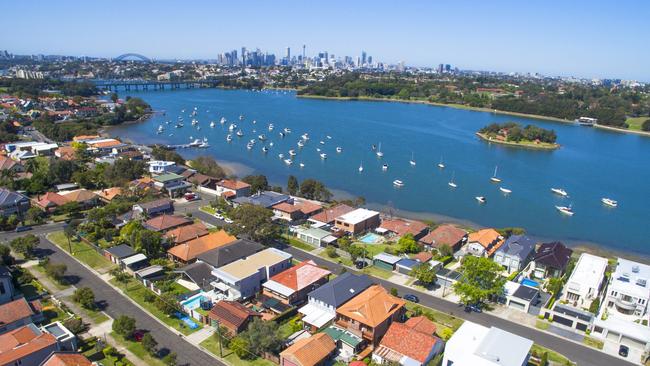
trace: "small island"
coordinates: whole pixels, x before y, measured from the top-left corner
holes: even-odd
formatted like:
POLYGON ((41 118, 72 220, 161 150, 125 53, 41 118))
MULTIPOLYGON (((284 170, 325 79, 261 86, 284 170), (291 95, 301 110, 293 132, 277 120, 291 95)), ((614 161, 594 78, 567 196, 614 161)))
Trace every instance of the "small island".
POLYGON ((482 140, 516 147, 552 150, 561 147, 556 142, 557 137, 555 131, 546 129, 532 125, 527 125, 523 128, 520 124, 513 122, 507 122, 502 124, 494 123, 484 127, 476 133, 482 140))

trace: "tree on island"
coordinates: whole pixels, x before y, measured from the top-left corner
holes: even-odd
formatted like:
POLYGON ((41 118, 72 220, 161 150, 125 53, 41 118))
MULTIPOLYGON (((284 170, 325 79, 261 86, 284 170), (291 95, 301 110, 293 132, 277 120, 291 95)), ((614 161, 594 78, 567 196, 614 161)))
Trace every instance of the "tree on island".
POLYGON ((503 269, 499 264, 487 258, 471 256, 466 256, 464 259, 460 269, 461 277, 453 286, 455 293, 460 296, 461 302, 468 304, 473 304, 487 301, 491 298, 502 293, 506 279, 499 274, 503 269))
POLYGON ((555 131, 553 130, 544 129, 540 127, 532 125, 526 125, 523 129, 520 124, 513 122, 508 122, 501 124, 493 123, 480 129, 479 133, 491 136, 496 136, 498 135, 504 137, 508 141, 516 142, 527 141, 538 141, 551 144, 555 144, 557 137, 555 131))

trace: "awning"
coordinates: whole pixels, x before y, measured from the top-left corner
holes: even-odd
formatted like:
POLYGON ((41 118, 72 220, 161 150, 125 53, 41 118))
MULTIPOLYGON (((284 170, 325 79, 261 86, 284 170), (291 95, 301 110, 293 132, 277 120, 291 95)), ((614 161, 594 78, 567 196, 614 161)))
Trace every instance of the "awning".
POLYGON ((335 315, 330 312, 326 311, 319 307, 312 304, 308 304, 299 309, 299 312, 304 315, 302 321, 315 327, 320 328, 329 322, 334 319, 335 315))
POLYGON ((147 260, 147 258, 144 254, 140 253, 135 255, 134 255, 121 260, 123 264, 127 266, 147 260))
POLYGON ((222 292, 226 292, 231 289, 230 288, 228 285, 222 282, 215 282, 217 281, 211 283, 211 285, 216 289, 222 292))

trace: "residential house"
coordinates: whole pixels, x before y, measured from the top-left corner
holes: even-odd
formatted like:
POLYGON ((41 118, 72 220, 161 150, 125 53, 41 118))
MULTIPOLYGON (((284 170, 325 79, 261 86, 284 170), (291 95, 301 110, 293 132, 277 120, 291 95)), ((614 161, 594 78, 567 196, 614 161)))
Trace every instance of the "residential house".
POLYGON ((274 248, 267 248, 267 249, 213 270, 213 275, 218 279, 214 284, 215 290, 225 295, 228 299, 233 300, 246 299, 255 296, 261 289, 262 283, 276 274, 290 267, 291 263, 292 255, 274 248))
POLYGON ((217 178, 202 174, 197 173, 194 174, 187 180, 198 188, 198 191, 202 191, 206 189, 210 191, 206 192, 215 191, 216 185, 219 181, 217 178))
POLYGON ((0 365, 5 366, 39 366, 51 353, 61 350, 57 342, 56 337, 49 333, 42 331, 33 324, 29 324, 0 335, 0 365))
POLYGON ((78 348, 77 339, 75 335, 63 325, 59 320, 55 322, 51 323, 40 327, 41 330, 54 336, 55 337, 60 350, 65 351, 76 351, 78 348))
POLYGON ((618 258, 616 268, 612 275, 606 292, 605 299, 603 303, 608 310, 608 316, 619 316, 623 319, 640 322, 644 320, 648 321, 648 304, 650 300, 650 266, 645 264, 640 263, 621 258, 618 258))
POLYGON ((184 177, 180 175, 172 173, 166 173, 153 177, 154 182, 154 186, 158 189, 167 193, 171 198, 175 198, 180 197, 191 187, 190 183, 186 182, 184 177))
POLYGON ((152 201, 144 203, 138 203, 133 206, 133 210, 136 215, 134 216, 154 217, 158 215, 169 213, 168 214, 174 213, 174 208, 173 201, 167 198, 163 198, 152 201))
POLYGON ((12 215, 16 215, 21 218, 27 211, 31 205, 29 198, 22 194, 9 190, 5 188, 0 188, 0 216, 4 217, 8 217, 12 215))
POLYGON ((212 274, 213 267, 206 263, 199 261, 195 261, 195 262, 175 270, 173 271, 182 275, 177 281, 183 286, 191 290, 201 290, 208 292, 212 290, 212 286, 211 283, 217 279, 212 274))
POLYGON ((296 306, 306 301, 308 293, 328 282, 331 271, 318 267, 315 262, 308 260, 283 271, 275 275, 263 284, 263 294, 276 299, 288 305, 296 306))
POLYGON ((331 232, 323 230, 324 229, 309 227, 311 228, 298 227, 295 231, 297 238, 307 243, 316 247, 325 247, 336 242, 338 238, 333 236, 331 232))
POLYGON ((222 230, 190 240, 170 248, 167 252, 169 257, 173 260, 182 263, 191 263, 196 260, 197 256, 208 251, 228 244, 233 242, 238 239, 222 230))
POLYGON ((96 135, 77 135, 79 136, 74 136, 73 139, 74 142, 86 142, 96 140, 100 138, 102 136, 96 135))
POLYGON ((300 339, 280 353, 280 366, 317 366, 326 365, 333 356, 336 349, 336 345, 330 336, 324 333, 319 333, 307 338, 300 339))
POLYGON ((336 309, 365 290, 372 285, 372 281, 367 275, 357 275, 349 272, 345 272, 331 281, 314 290, 308 294, 308 304, 299 309, 299 312, 304 315, 302 319, 303 323, 313 332, 317 331, 334 319, 336 315, 336 309))
POLYGON ((392 271, 396 269, 396 264, 402 260, 401 257, 386 253, 381 252, 383 253, 379 253, 372 258, 373 262, 373 265, 377 267, 388 271, 392 271))
POLYGON ((32 323, 45 319, 40 311, 40 303, 33 304, 26 301, 27 300, 23 297, 0 305, 0 334, 7 332, 32 323))
POLYGON ((149 165, 148 171, 149 169, 149 173, 154 174, 163 174, 168 173, 171 167, 175 166, 176 163, 172 161, 151 160, 146 163, 149 165))
POLYGON ((273 211, 276 217, 291 222, 299 220, 303 220, 321 211, 323 206, 306 200, 294 198, 293 201, 288 201, 272 206, 273 211))
POLYGON ((595 338, 602 340, 609 349, 617 350, 622 345, 629 347, 629 355, 642 355, 650 352, 650 328, 649 326, 630 321, 617 316, 607 317, 604 321, 602 315, 594 317, 590 335, 595 338))
MULTIPOLYGON (((372 360, 378 364, 382 364, 391 362, 399 364, 403 366, 420 366, 425 365, 443 350, 443 341, 427 331, 421 331, 418 329, 428 329, 422 324, 424 321, 421 316, 418 323, 420 327, 412 327, 407 323, 401 323, 395 322, 391 324, 388 330, 381 340, 378 347, 373 351, 372 360)), ((431 324, 435 329, 435 324, 431 324)))
POLYGON ((141 177, 143 178, 136 179, 130 182, 129 185, 132 190, 137 190, 148 191, 152 189, 156 189, 153 178, 147 177, 141 177))
POLYGON ((91 366, 96 365, 90 361, 87 357, 82 354, 78 353, 66 352, 55 352, 49 355, 49 357, 39 366, 91 366))
POLYGON ((342 216, 351 212, 356 209, 352 207, 344 204, 339 204, 333 207, 327 208, 313 216, 308 220, 314 223, 317 227, 328 225, 332 225, 338 217, 342 216))
POLYGON ((112 263, 119 264, 122 259, 132 256, 136 254, 132 247, 126 244, 122 244, 115 246, 111 247, 104 250, 104 256, 112 262, 112 263))
POLYGON ((380 225, 380 212, 370 210, 363 208, 358 208, 358 209, 340 216, 335 219, 335 228, 353 235, 356 235, 366 231, 374 229, 380 225))
POLYGON ((212 326, 222 326, 228 329, 231 335, 236 335, 246 330, 251 321, 256 318, 261 318, 261 314, 248 308, 240 303, 235 301, 220 300, 213 306, 208 315, 212 326))
POLYGON ((5 172, 9 172, 17 176, 20 174, 25 172, 25 168, 23 164, 3 155, 0 155, 0 171, 5 172))
POLYGON ((60 159, 69 161, 73 161, 77 159, 76 149, 74 147, 70 146, 60 146, 56 151, 55 149, 54 155, 60 159))
POLYGON ((599 297, 603 286, 605 283, 605 273, 607 269, 608 263, 606 258, 601 257, 586 253, 582 253, 579 258, 573 271, 567 282, 562 295, 562 300, 567 301, 574 306, 588 309, 592 301, 599 297))
POLYGON ((147 220, 142 224, 146 229, 158 232, 164 232, 183 226, 187 225, 192 224, 191 220, 185 217, 176 215, 163 214, 147 220))
POLYGON ((395 269, 398 273, 405 274, 407 275, 411 273, 411 271, 420 265, 421 263, 413 259, 406 258, 402 258, 396 263, 395 264, 395 269))
POLYGON ((248 257, 265 249, 265 248, 262 244, 246 239, 239 239, 219 247, 202 253, 197 256, 197 259, 202 262, 206 263, 215 268, 222 267, 243 258, 248 257))
POLYGON ((383 231, 397 237, 401 237, 407 234, 411 234, 417 241, 423 237, 428 233, 429 229, 427 225, 419 221, 411 220, 407 220, 399 218, 384 218, 381 223, 377 231, 383 231))
POLYGON ((142 253, 138 253, 131 256, 124 258, 119 261, 120 267, 128 273, 132 275, 137 271, 147 266, 148 264, 148 259, 146 255, 142 253))
POLYGON ((95 191, 95 193, 99 198, 102 201, 106 203, 110 203, 114 199, 122 195, 122 189, 119 187, 112 187, 110 188, 104 189, 97 191, 95 191))
POLYGON ((468 233, 464 230, 454 225, 448 224, 443 224, 431 231, 419 240, 427 249, 438 249, 445 245, 449 246, 453 252, 458 252, 465 243, 467 239, 468 233))
POLYGON ((476 256, 491 257, 504 243, 503 237, 494 229, 489 228, 487 229, 482 229, 476 232, 470 233, 468 238, 468 242, 466 249, 467 254, 470 254, 476 256))
POLYGON ((75 202, 79 203, 80 207, 85 208, 89 208, 94 207, 99 203, 99 198, 96 194, 91 191, 84 189, 78 189, 73 191, 65 192, 59 192, 60 195, 64 197, 70 202, 75 202))
POLYGON ((411 258, 419 262, 420 263, 426 263, 431 261, 433 257, 433 256, 430 252, 426 252, 424 251, 413 255, 412 256, 411 258))
POLYGON ((232 199, 238 197, 245 197, 251 195, 250 185, 242 181, 227 179, 223 179, 216 184, 216 191, 218 195, 228 199, 232 199))
POLYGON ((551 277, 559 278, 563 275, 571 258, 573 251, 560 242, 542 243, 532 259, 532 272, 535 278, 544 279, 551 277))
POLYGON ((250 196, 238 196, 231 201, 236 205, 248 204, 269 208, 283 202, 289 201, 291 198, 290 196, 280 193, 272 191, 263 191, 254 194, 250 196))
POLYGON ((505 305, 512 308, 528 313, 531 307, 536 305, 540 300, 539 289, 526 285, 511 281, 507 281, 504 286, 503 296, 505 300, 505 305))
POLYGON ((405 312, 405 301, 389 294, 384 288, 378 285, 372 285, 357 296, 344 304, 337 309, 336 325, 353 333, 372 345, 377 345, 388 329, 393 322, 401 320, 404 316, 405 312))
POLYGON ((50 213, 55 211, 59 207, 64 205, 69 202, 68 198, 54 192, 47 192, 42 196, 38 196, 34 201, 35 205, 44 211, 50 213))
POLYGON ((109 153, 116 149, 121 149, 127 147, 127 145, 116 139, 109 138, 107 139, 100 138, 96 139, 85 141, 88 146, 88 150, 97 153, 109 153))
POLYGON ((209 233, 207 229, 203 223, 199 221, 190 225, 186 225, 174 228, 174 229, 167 231, 164 235, 168 242, 174 245, 181 244, 208 234, 209 233))
POLYGON ((475 366, 527 366, 533 341, 494 327, 488 328, 466 320, 449 340, 446 345, 442 365, 475 366))
POLYGON ((13 277, 11 273, 7 267, 3 265, 0 265, 0 304, 4 304, 13 300, 18 296, 22 296, 16 292, 13 283, 13 277))
POLYGON ((511 235, 505 242, 495 253, 493 260, 504 267, 509 273, 520 271, 525 267, 533 256, 536 242, 528 236, 522 235, 511 235))

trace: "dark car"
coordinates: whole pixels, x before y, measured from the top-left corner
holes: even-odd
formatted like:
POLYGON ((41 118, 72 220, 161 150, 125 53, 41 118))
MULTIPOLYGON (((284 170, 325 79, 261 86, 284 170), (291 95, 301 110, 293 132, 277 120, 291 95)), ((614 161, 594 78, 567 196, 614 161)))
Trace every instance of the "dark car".
POLYGON ((403 300, 404 299, 411 302, 418 303, 419 303, 419 299, 416 295, 412 294, 407 294, 403 296, 403 300))
POLYGON ((470 304, 465 306, 464 311, 468 313, 472 312, 481 313, 482 313, 482 310, 479 304, 470 304))
POLYGON ((32 227, 30 226, 19 226, 15 228, 15 232, 23 232, 25 231, 32 230, 32 227))
POLYGON ((146 332, 145 330, 135 330, 133 334, 133 339, 137 342, 141 342, 146 332))
POLYGON ((362 269, 366 267, 367 267, 368 264, 364 261, 358 261, 356 262, 355 263, 355 267, 358 269, 362 269))
POLYGON ((627 346, 623 345, 622 344, 619 348, 618 354, 623 357, 627 357, 629 352, 629 348, 627 346))

